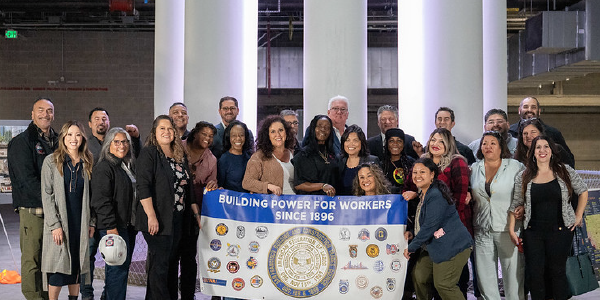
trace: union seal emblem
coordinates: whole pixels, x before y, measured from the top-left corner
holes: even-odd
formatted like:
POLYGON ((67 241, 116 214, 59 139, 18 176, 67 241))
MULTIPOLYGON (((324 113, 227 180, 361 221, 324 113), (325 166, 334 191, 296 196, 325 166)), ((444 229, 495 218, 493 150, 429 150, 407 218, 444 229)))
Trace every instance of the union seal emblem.
POLYGON ((341 240, 345 241, 349 241, 350 239, 350 232, 348 228, 341 228, 340 231, 339 235, 340 239, 341 240))
POLYGON ((240 225, 241 226, 237 226, 236 235, 239 239, 243 239, 245 236, 245 227, 240 225))
POLYGON ((396 279, 394 278, 387 278, 387 282, 386 287, 388 291, 393 292, 396 288, 396 279))
POLYGON ((370 235, 369 231, 365 228, 364 228, 359 231, 358 238, 359 239, 362 241, 366 241, 370 239, 370 235))
POLYGON ((387 239, 387 230, 385 228, 381 227, 379 227, 375 232, 375 238, 380 241, 383 241, 387 239))
POLYGON ((378 260, 374 263, 373 270, 377 273, 381 273, 384 269, 385 266, 383 262, 384 261, 378 260))
POLYGON ((295 227, 283 233, 276 239, 271 248, 268 255, 267 269, 269 273, 269 277, 275 287, 281 292, 286 295, 297 298, 305 298, 315 296, 327 288, 334 278, 337 266, 337 256, 335 248, 328 236, 316 229, 309 227, 295 227))
POLYGON ((254 257, 250 257, 247 261, 246 264, 249 270, 250 269, 255 269, 257 265, 257 261, 254 257))
POLYGON ((227 246, 228 246, 227 252, 227 256, 238 257, 239 257, 240 250, 240 246, 236 244, 229 244, 228 242, 227 246))
POLYGON ((211 257, 207 263, 207 265, 209 269, 208 271, 211 272, 216 273, 220 272, 221 261, 217 258, 215 257, 211 257))
POLYGON ((223 223, 219 223, 216 227, 216 232, 219 236, 223 236, 227 234, 228 230, 228 227, 223 223))
POLYGON ((263 280, 260 276, 256 275, 255 275, 251 278, 250 283, 250 284, 253 288, 257 288, 263 285, 263 280))
POLYGON ((399 272, 401 268, 401 263, 399 259, 393 259, 390 265, 390 269, 394 272, 399 272))
POLYGON ((368 286, 369 282, 368 278, 366 276, 362 275, 361 275, 356 278, 356 284, 359 289, 364 289, 368 286))
POLYGON ((227 264, 227 268, 229 272, 233 274, 238 272, 239 268, 239 263, 236 261, 231 261, 227 264))
POLYGON ((239 291, 243 289, 245 285, 245 283, 243 279, 241 278, 234 278, 232 282, 232 288, 237 291, 239 291))
POLYGON ((256 236, 261 239, 264 239, 268 234, 268 228, 265 226, 257 226, 255 230, 256 236))
POLYGON ((339 292, 342 294, 346 294, 348 292, 349 288, 349 281, 344 279, 340 279, 339 284, 339 292))
POLYGON ((366 251, 367 255, 372 258, 377 257, 379 254, 379 247, 375 244, 371 244, 367 246, 366 251))
POLYGON ((349 254, 351 258, 356 258, 357 256, 357 251, 358 253, 357 246, 358 245, 349 245, 349 254))
POLYGON ((377 299, 381 298, 383 294, 383 290, 382 288, 378 286, 375 286, 371 288, 370 293, 373 298, 377 299))
POLYGON ((222 246, 221 241, 217 239, 213 239, 210 243, 210 248, 215 251, 219 251, 220 250, 222 246))
POLYGON ((255 241, 251 241, 249 244, 249 251, 252 253, 258 253, 260 248, 260 247, 259 243, 255 241))

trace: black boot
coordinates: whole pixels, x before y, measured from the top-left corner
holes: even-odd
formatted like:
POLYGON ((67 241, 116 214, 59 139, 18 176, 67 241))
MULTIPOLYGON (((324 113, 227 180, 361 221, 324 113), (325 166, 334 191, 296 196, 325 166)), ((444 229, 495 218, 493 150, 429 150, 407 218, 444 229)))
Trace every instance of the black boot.
POLYGON ((78 298, 78 296, 76 295, 74 296, 68 295, 68 300, 77 300, 78 298))

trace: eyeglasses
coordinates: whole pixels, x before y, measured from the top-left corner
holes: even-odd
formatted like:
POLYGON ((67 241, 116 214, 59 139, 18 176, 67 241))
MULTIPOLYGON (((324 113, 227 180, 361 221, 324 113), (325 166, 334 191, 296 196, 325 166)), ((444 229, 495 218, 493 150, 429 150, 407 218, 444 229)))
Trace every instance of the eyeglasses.
POLYGON ((232 107, 222 107, 221 109, 225 111, 234 111, 238 108, 234 106, 230 106, 232 107))
POLYGON ((298 126, 299 124, 299 122, 298 121, 295 121, 291 122, 285 122, 289 125, 292 126, 298 126))
POLYGON ((348 109, 347 108, 334 107, 330 108, 330 109, 336 112, 342 113, 343 114, 348 112, 348 109))
POLYGON ((127 140, 113 140, 113 142, 115 146, 119 146, 124 145, 122 146, 127 146, 129 145, 129 141, 127 140))
POLYGON ((507 120, 499 119, 496 120, 488 120, 485 124, 492 125, 496 124, 501 125, 507 122, 505 121, 507 120))

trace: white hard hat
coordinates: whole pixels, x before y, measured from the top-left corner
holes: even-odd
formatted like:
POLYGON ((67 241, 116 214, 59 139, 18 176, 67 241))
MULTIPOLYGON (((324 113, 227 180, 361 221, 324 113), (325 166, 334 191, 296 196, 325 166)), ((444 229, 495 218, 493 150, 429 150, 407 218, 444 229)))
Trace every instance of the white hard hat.
POLYGON ((125 240, 121 236, 114 234, 107 234, 100 240, 99 245, 99 250, 103 258, 107 265, 113 266, 117 266, 121 265, 125 262, 127 255, 127 246, 125 240))

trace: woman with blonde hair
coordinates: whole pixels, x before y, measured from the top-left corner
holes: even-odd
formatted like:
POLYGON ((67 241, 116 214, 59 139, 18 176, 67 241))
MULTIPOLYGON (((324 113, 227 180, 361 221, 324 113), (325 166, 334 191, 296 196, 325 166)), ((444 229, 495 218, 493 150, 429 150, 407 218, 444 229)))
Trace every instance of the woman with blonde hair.
POLYGON ((77 299, 82 276, 88 281, 90 277, 89 246, 89 236, 93 234, 94 227, 90 226, 90 196, 89 182, 91 175, 93 163, 93 157, 87 146, 85 131, 83 124, 77 121, 69 121, 63 125, 59 135, 59 145, 55 152, 44 159, 41 175, 41 188, 44 214, 43 251, 41 267, 44 287, 48 289, 50 300, 58 299, 62 286, 68 285, 69 299, 77 299))

